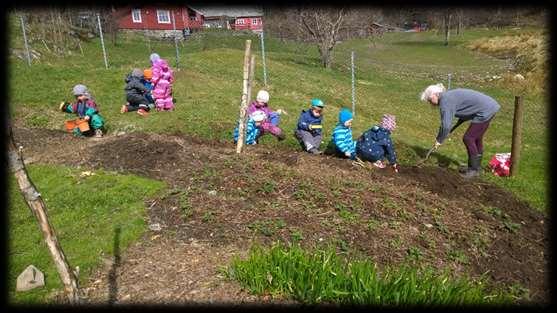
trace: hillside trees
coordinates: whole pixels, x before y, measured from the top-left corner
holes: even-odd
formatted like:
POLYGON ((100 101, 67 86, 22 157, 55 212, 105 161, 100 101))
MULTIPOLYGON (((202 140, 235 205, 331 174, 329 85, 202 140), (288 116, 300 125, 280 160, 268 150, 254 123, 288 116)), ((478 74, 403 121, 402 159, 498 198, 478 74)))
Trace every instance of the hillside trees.
POLYGON ((326 68, 330 68, 332 61, 332 51, 337 43, 341 40, 352 38, 368 37, 374 34, 370 25, 381 18, 381 11, 371 7, 310 7, 298 6, 300 7, 277 8, 273 8, 266 11, 266 30, 281 39, 289 39, 301 42, 312 42, 317 45, 322 65, 326 68))

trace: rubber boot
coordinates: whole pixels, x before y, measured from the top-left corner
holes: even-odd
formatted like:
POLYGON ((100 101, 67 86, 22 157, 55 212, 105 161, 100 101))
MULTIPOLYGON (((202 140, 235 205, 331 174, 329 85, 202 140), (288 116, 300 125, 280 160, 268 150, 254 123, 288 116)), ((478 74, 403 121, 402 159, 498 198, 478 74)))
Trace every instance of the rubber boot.
POLYGON ((458 170, 458 172, 463 174, 467 172, 471 167, 471 160, 469 157, 467 161, 467 166, 460 166, 458 170))
POLYGON ((460 175, 466 179, 470 179, 478 177, 480 175, 481 163, 482 156, 483 155, 479 154, 474 156, 470 159, 470 167, 466 173, 460 175))

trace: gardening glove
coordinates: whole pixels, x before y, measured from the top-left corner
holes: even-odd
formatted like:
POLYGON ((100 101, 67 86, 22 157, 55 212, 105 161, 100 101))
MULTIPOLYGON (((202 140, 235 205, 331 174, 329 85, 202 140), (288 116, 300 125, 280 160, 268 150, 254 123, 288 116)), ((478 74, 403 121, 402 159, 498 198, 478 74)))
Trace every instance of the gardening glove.
POLYGON ((90 116, 87 116, 87 114, 84 118, 84 120, 89 121, 90 120, 90 116))
POLYGON ((398 173, 399 172, 399 168, 398 163, 397 165, 396 163, 392 165, 392 167, 395 173, 398 173))
POLYGON ((63 112, 65 112, 67 108, 67 106, 70 104, 67 102, 61 102, 59 106, 59 109, 63 112))
POLYGON ((309 126, 310 130, 322 129, 322 125, 316 124, 310 124, 309 126))
POLYGON ((437 141, 435 141, 435 142, 431 149, 431 153, 432 152, 438 151, 437 150, 441 144, 442 143, 440 143, 437 141))
POLYGON ((344 153, 346 157, 351 158, 352 154, 351 152, 347 151, 344 153))

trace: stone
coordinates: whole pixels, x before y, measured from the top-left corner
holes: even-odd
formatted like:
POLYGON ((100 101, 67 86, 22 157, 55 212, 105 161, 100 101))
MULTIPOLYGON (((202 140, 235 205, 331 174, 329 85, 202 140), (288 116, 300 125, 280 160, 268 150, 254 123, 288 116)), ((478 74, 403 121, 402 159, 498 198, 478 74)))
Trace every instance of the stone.
POLYGON ((160 231, 161 229, 161 227, 159 223, 153 223, 155 224, 150 224, 149 227, 150 230, 155 231, 160 231))
POLYGON ((45 285, 44 280, 44 274, 33 265, 29 265, 17 278, 16 291, 25 291, 44 286, 45 285))
POLYGON ((216 190, 212 190, 207 193, 212 196, 216 196, 217 192, 216 190))

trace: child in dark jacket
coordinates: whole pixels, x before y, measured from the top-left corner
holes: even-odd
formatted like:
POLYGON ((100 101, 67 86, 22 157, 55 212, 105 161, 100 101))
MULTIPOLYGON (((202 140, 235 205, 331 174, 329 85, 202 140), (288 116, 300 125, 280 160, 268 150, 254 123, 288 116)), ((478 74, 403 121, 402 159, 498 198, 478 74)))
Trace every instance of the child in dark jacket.
MULTIPOLYGON (((102 137, 103 133, 102 129, 104 128, 105 121, 100 115, 96 104, 93 100, 86 86, 81 84, 79 84, 74 86, 73 90, 73 94, 76 98, 76 102, 72 103, 66 102, 62 102, 59 107, 62 112, 75 114, 80 118, 88 121, 89 126, 93 131, 95 137, 102 137)), ((90 135, 87 133, 81 133, 79 126, 73 129, 74 136, 90 135)))
POLYGON ((339 113, 339 122, 333 131, 332 138, 332 142, 335 148, 336 155, 340 157, 344 157, 352 159, 356 158, 355 157, 355 150, 356 142, 352 140, 352 121, 353 117, 352 112, 346 109, 342 109, 339 113))
POLYGON ((126 84, 125 88, 127 104, 122 106, 121 113, 132 111, 137 111, 138 114, 143 116, 147 115, 150 109, 148 100, 145 96, 149 91, 144 85, 141 81, 143 77, 143 72, 139 69, 135 68, 125 79, 126 84))
POLYGON ((319 154, 323 153, 319 149, 322 138, 322 113, 324 106, 323 100, 318 99, 312 99, 310 110, 303 110, 300 115, 295 133, 295 136, 299 141, 303 149, 313 154, 319 154))
POLYGON ((386 158, 395 171, 398 172, 398 166, 396 158, 396 155, 390 135, 392 131, 396 128, 396 123, 395 116, 386 114, 383 117, 381 125, 375 125, 361 135, 356 144, 356 155, 363 160, 374 162, 373 165, 380 168, 384 168, 387 166, 383 163, 383 159, 386 158))

